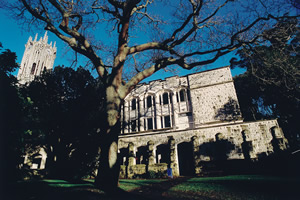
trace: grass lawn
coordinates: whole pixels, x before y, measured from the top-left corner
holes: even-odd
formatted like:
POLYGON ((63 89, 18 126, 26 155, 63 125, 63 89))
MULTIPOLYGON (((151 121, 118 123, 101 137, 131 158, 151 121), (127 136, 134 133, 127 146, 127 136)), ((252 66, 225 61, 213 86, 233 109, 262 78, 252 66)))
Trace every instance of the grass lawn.
POLYGON ((252 176, 248 175, 246 176, 236 176, 214 177, 202 178, 196 177, 188 180, 171 188, 168 192, 169 195, 173 197, 180 197, 183 199, 254 199, 252 200, 268 199, 272 200, 279 199, 300 199, 300 182, 299 178, 276 177, 266 176, 252 176))
MULTIPOLYGON (((45 180, 38 181, 42 183, 47 183, 48 186, 56 188, 67 188, 86 187, 93 187, 93 184, 94 180, 88 179, 84 180, 83 183, 71 183, 67 181, 61 180, 45 179, 45 180)), ((122 190, 129 191, 136 189, 140 187, 165 181, 166 180, 160 179, 161 180, 155 179, 142 180, 126 179, 120 179, 119 184, 119 186, 122 190)))
MULTIPOLYGON (((207 178, 197 177, 190 178, 186 177, 171 179, 150 179, 144 180, 120 179, 120 189, 127 191, 125 196, 122 196, 118 199, 195 199, 202 199, 206 200, 217 199, 223 200, 234 199, 272 200, 281 199, 287 200, 300 199, 300 182, 299 178, 278 177, 246 175, 244 176, 206 177, 207 178)), ((25 181, 19 182, 14 185, 14 190, 10 200, 18 199, 27 200, 50 200, 70 199, 75 200, 83 199, 87 200, 98 199, 110 199, 104 193, 93 186, 93 180, 85 180, 79 183, 73 183, 63 180, 52 180, 46 179, 37 181, 25 181)))

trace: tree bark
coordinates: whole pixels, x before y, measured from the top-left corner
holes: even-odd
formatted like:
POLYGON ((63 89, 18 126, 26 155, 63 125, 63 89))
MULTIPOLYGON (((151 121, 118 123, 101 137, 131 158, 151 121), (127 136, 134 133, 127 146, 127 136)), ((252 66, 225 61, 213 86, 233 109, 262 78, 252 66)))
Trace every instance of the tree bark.
POLYGON ((105 126, 101 131, 101 136, 100 147, 101 149, 98 172, 95 182, 95 186, 109 194, 116 194, 118 187, 119 172, 120 168, 118 160, 118 136, 121 130, 120 116, 121 104, 121 99, 118 94, 114 86, 108 86, 106 90, 106 110, 107 120, 105 126))

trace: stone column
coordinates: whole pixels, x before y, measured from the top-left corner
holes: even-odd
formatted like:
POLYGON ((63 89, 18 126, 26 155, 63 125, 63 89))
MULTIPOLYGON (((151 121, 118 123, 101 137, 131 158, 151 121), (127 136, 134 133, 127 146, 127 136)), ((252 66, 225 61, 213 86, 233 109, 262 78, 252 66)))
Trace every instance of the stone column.
POLYGON ((160 95, 156 95, 154 96, 155 100, 155 110, 154 114, 156 115, 154 119, 156 119, 156 125, 157 127, 155 128, 160 129, 162 128, 161 125, 161 119, 160 117, 161 113, 160 108, 161 110, 161 105, 159 104, 160 102, 160 95))
POLYGON ((46 166, 47 154, 44 149, 45 148, 41 148, 39 153, 41 154, 41 158, 40 169, 45 169, 46 166))
POLYGON ((154 142, 150 140, 150 142, 149 140, 147 144, 148 148, 148 159, 149 157, 148 161, 148 165, 152 165, 155 164, 154 149, 154 142))
POLYGON ((127 173, 127 178, 132 178, 134 174, 134 172, 132 168, 136 165, 135 155, 134 150, 134 145, 132 142, 128 144, 128 158, 127 173))
POLYGON ((129 104, 126 100, 124 103, 123 116, 124 114, 124 133, 129 133, 129 126, 128 121, 129 123, 128 104, 129 104), (125 125, 126 124, 128 125, 125 125))
POLYGON ((175 139, 172 137, 171 136, 169 140, 170 156, 170 166, 168 167, 172 168, 173 176, 179 176, 179 172, 177 160, 176 158, 177 158, 176 148, 175 143, 175 139))
POLYGON ((128 144, 128 166, 136 165, 135 155, 134 150, 134 145, 132 142, 128 144))
POLYGON ((241 144, 244 157, 245 160, 250 160, 253 155, 253 150, 252 141, 248 141, 247 138, 250 134, 249 130, 246 129, 242 131, 242 136, 243 142, 241 144))
POLYGON ((198 136, 194 136, 193 135, 192 140, 193 156, 194 160, 195 174, 200 174, 201 172, 201 168, 202 168, 200 164, 200 160, 201 161, 199 157, 197 155, 199 151, 200 143, 199 137, 198 136))
POLYGON ((144 116, 144 109, 143 105, 144 99, 138 99, 139 109, 139 119, 138 117, 140 127, 139 128, 140 131, 144 131, 144 118, 140 117, 143 116, 144 116))
POLYGON ((173 101, 172 108, 173 122, 172 126, 175 130, 176 128, 177 123, 178 125, 178 103, 176 98, 177 92, 175 91, 172 96, 172 103, 173 101))

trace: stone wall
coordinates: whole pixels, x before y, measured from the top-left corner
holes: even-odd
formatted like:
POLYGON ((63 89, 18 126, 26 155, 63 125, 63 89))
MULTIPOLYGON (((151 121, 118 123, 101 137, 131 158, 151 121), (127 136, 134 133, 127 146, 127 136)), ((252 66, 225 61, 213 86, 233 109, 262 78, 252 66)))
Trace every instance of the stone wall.
POLYGON ((233 83, 231 81, 226 83, 204 87, 195 88, 191 88, 191 93, 193 112, 195 126, 202 126, 209 123, 214 123, 222 121, 229 121, 233 120, 237 121, 241 119, 238 102, 233 83), (227 110, 226 106, 229 107, 227 110))
POLYGON ((120 170, 120 178, 152 178, 150 177, 151 175, 149 174, 153 173, 152 175, 158 174, 162 174, 167 175, 168 164, 166 163, 160 163, 158 164, 152 164, 144 165, 146 164, 128 165, 121 165, 120 170))
POLYGON ((190 144, 193 166, 191 169, 196 175, 202 173, 202 169, 201 162, 206 161, 231 160, 258 159, 260 156, 272 154, 276 150, 283 150, 287 148, 287 142, 276 120, 261 121, 246 123, 240 123, 203 127, 190 130, 166 132, 152 132, 140 134, 124 135, 120 136, 119 141, 119 149, 125 149, 131 145, 132 155, 137 161, 142 155, 145 160, 143 167, 132 162, 136 167, 130 167, 130 173, 135 174, 139 174, 146 173, 147 166, 155 164, 162 160, 166 162, 166 166, 173 169, 173 176, 181 175, 181 171, 185 171, 179 168, 185 165, 179 155, 183 147, 187 152, 190 144), (146 150, 144 154, 138 153, 142 146, 146 150), (163 146, 167 149, 163 155, 160 153, 163 146), (154 158, 149 165, 150 158, 151 154, 154 158))

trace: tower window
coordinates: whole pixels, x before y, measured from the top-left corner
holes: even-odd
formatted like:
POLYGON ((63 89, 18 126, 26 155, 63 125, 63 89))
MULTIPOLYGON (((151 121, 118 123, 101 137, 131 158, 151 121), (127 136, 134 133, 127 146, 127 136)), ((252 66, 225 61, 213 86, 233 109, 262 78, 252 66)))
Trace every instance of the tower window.
POLYGON ((181 89, 179 93, 180 99, 181 103, 182 102, 186 100, 185 95, 185 90, 183 89, 182 90, 181 89))
POLYGON ((34 74, 36 66, 36 63, 33 63, 31 71, 31 74, 34 74))

